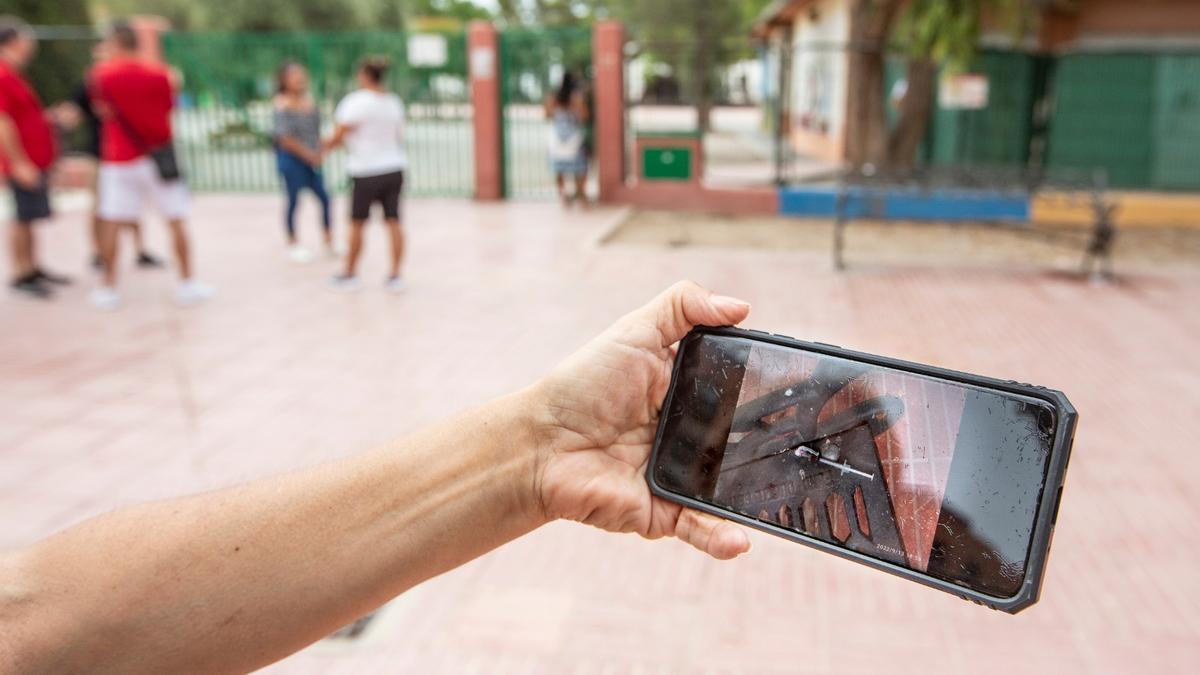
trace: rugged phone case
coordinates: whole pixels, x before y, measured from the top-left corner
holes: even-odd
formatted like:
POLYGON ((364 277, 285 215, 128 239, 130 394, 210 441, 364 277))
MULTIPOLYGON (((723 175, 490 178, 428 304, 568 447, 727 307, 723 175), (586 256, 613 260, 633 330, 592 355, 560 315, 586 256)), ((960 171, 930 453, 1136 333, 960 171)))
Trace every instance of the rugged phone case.
POLYGON ((1025 577, 1018 592, 1010 597, 994 597, 885 560, 876 559, 768 521, 746 516, 665 489, 656 483, 654 475, 666 418, 665 414, 661 417, 647 469, 647 481, 653 493, 666 499, 884 571, 998 610, 1014 613, 1035 603, 1038 599, 1060 501, 1078 414, 1063 393, 1043 387, 1001 380, 843 349, 837 346, 805 341, 755 330, 699 327, 688 334, 680 344, 669 389, 661 410, 669 410, 676 389, 681 359, 688 343, 704 335, 736 337, 898 370, 997 391, 1015 394, 1043 401, 1054 407, 1057 419, 1055 434, 1047 462, 1045 481, 1037 509, 1025 577))

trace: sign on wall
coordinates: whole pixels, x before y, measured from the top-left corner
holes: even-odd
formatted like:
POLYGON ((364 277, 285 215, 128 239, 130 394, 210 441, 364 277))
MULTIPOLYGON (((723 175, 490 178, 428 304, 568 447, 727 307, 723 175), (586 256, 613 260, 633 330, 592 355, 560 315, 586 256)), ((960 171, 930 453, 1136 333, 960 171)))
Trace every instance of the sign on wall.
POLYGON ((410 66, 435 68, 444 66, 448 59, 448 48, 445 36, 437 34, 422 34, 418 33, 410 36, 407 43, 407 59, 410 66))
POLYGON ((938 98, 940 107, 944 109, 957 109, 976 110, 988 107, 989 83, 987 75, 972 73, 962 74, 947 74, 940 77, 938 98))

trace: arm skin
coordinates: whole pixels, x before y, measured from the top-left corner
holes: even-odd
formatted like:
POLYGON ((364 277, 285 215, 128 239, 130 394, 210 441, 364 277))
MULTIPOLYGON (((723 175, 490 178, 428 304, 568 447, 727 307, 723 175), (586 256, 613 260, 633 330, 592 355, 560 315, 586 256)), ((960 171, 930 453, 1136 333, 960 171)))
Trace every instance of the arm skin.
POLYGON ((29 159, 20 141, 14 124, 10 116, 0 111, 0 149, 9 160, 12 179, 23 187, 32 188, 37 185, 41 173, 29 159))
POLYGON ((320 154, 312 151, 295 138, 284 134, 280 134, 275 137, 280 146, 288 152, 300 158, 312 166, 318 166, 321 162, 321 158, 320 154))
POLYGON ((340 146, 344 141, 346 135, 353 130, 354 126, 341 123, 337 123, 332 134, 322 145, 322 151, 328 152, 340 146))
POLYGON ((570 107, 582 124, 588 123, 590 116, 584 93, 578 91, 571 95, 570 107))
POLYGON ((384 448, 349 459, 231 489, 114 512, 79 524, 32 546, 0 558, 0 671, 27 673, 102 672, 244 672, 273 662, 324 636, 424 580, 451 569, 559 517, 618 532, 635 532, 649 539, 674 535, 721 560, 749 550, 747 535, 735 525, 651 496, 643 478, 659 411, 668 386, 675 343, 695 324, 722 325, 740 322, 750 310, 746 304, 683 282, 619 321, 537 383, 384 448))

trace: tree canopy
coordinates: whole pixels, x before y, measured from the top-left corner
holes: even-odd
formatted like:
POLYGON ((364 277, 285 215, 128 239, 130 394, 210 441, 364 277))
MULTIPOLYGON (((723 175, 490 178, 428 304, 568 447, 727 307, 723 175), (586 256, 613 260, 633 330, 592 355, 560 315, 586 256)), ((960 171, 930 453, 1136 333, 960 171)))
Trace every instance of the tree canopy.
POLYGON ((1040 6, 1059 0, 851 0, 851 41, 856 47, 850 54, 849 78, 852 83, 847 109, 847 155, 852 165, 870 164, 903 172, 912 167, 916 151, 925 134, 932 108, 936 70, 941 66, 954 70, 966 68, 975 56, 982 26, 987 18, 998 26, 1006 26, 1016 39, 1028 29, 1029 20, 1040 6), (899 119, 893 129, 887 129, 883 82, 884 58, 889 48, 899 50, 907 59, 906 94, 900 104, 899 119))

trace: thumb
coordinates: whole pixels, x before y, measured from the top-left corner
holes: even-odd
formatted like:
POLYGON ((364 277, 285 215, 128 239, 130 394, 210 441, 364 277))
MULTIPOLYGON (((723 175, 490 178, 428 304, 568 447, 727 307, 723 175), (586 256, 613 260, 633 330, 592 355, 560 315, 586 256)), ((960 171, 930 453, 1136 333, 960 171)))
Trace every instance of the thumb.
POLYGON ((682 281, 673 285, 645 306, 639 312, 656 325, 662 337, 662 346, 666 347, 679 341, 696 325, 710 326, 734 325, 745 319, 751 309, 749 303, 728 296, 718 295, 694 282, 682 281))
POLYGON ((720 560, 732 559, 750 550, 750 542, 744 529, 733 523, 693 509, 684 507, 680 513, 675 529, 675 536, 696 548, 720 560))

